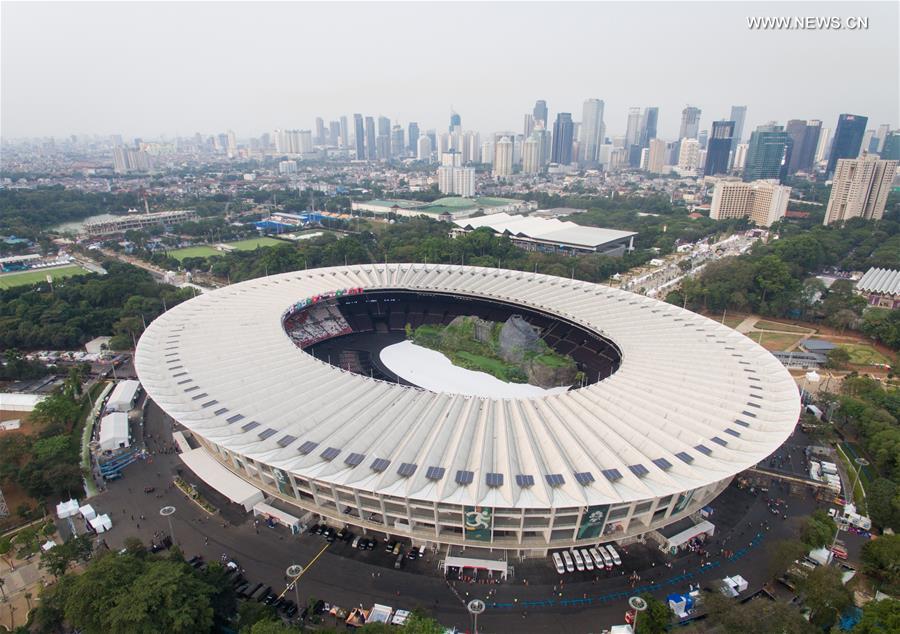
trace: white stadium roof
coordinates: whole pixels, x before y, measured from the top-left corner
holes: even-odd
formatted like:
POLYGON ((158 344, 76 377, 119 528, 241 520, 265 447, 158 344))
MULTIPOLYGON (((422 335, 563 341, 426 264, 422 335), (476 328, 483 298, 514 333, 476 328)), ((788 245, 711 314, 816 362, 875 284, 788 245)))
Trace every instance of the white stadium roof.
POLYGON ((136 351, 136 368, 146 391, 168 414, 199 435, 238 454, 319 481, 406 498, 499 507, 555 507, 624 502, 676 493, 727 479, 770 455, 792 432, 801 409, 797 387, 785 368, 766 350, 730 328, 670 304, 596 284, 516 271, 442 265, 360 265, 293 272, 235 284, 197 297, 167 311, 147 328, 136 351), (529 399, 497 400, 421 390, 347 372, 317 359, 296 347, 282 328, 283 312, 300 299, 348 288, 456 293, 517 303, 582 324, 615 342, 623 353, 620 369, 604 381, 558 395, 529 399))
POLYGON ((856 284, 856 290, 877 293, 900 294, 900 270, 896 270, 877 268, 870 268, 860 279, 856 284))
POLYGON ((615 241, 638 235, 634 232, 585 226, 567 221, 498 213, 473 218, 469 218, 453 221, 456 225, 464 229, 476 229, 482 227, 487 227, 498 233, 508 232, 514 236, 525 237, 545 242, 576 245, 580 247, 593 248, 615 241))

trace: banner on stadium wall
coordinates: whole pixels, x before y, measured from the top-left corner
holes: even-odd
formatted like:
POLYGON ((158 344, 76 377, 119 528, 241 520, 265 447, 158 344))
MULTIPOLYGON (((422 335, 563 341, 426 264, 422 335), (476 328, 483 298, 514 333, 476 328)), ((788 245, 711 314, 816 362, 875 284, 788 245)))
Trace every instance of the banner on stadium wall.
POLYGON ((492 529, 492 508, 486 507, 464 506, 464 519, 465 531, 464 538, 467 540, 490 542, 492 529))
POLYGON ((277 468, 273 468, 272 470, 275 477, 277 488, 283 494, 289 496, 294 497, 294 493, 288 476, 286 472, 277 468))
POLYGON ((609 505, 597 505, 595 506, 589 506, 584 510, 577 535, 577 540, 588 539, 594 539, 601 536, 603 528, 609 509, 609 505))
POLYGON ((675 506, 672 512, 672 515, 679 513, 685 509, 688 505, 692 499, 694 491, 690 491, 685 493, 680 494, 675 506))
POLYGON ((303 299, 295 303, 285 314, 286 315, 300 310, 318 302, 328 299, 339 297, 346 295, 355 295, 362 294, 364 290, 362 287, 353 287, 355 288, 341 289, 324 293, 318 295, 303 299))

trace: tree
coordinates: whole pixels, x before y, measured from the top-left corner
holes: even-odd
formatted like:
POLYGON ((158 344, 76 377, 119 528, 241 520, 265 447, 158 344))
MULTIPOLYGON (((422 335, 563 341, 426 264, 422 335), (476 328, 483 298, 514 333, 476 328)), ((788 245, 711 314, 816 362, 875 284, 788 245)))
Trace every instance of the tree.
POLYGON ((261 620, 252 625, 248 630, 249 634, 288 634, 294 632, 301 632, 299 629, 285 624, 279 620, 261 620))
POLYGON ((853 627, 852 634, 886 634, 890 632, 900 632, 900 601, 893 599, 884 599, 879 601, 871 601, 863 607, 861 620, 853 627))
POLYGON ((703 595, 701 603, 707 614, 707 620, 710 625, 721 629, 724 634, 770 634, 774 632, 781 634, 815 634, 816 629, 806 621, 798 608, 794 605, 758 598, 745 603, 740 603, 717 592, 710 592, 703 595))
POLYGON ((801 539, 803 543, 811 549, 820 548, 830 544, 837 530, 837 526, 833 519, 826 514, 823 510, 818 509, 808 518, 801 529, 801 539))
POLYGON ((773 544, 769 550, 769 556, 767 573, 770 578, 777 576, 787 570, 791 565, 795 561, 807 553, 809 549, 805 544, 797 540, 782 540, 773 544))
POLYGON ((836 623, 841 614, 852 605, 852 596, 849 590, 843 585, 840 570, 830 566, 818 566, 807 575, 799 584, 804 597, 804 603, 811 610, 810 623, 826 630, 836 623))
POLYGON ((864 571, 882 584, 885 592, 891 593, 900 590, 900 535, 882 535, 876 539, 866 542, 863 546, 861 555, 864 571))
POLYGON ((843 369, 850 361, 850 354, 845 348, 837 347, 830 350, 827 354, 827 358, 826 367, 833 369, 843 369))
POLYGON ((15 570, 12 555, 12 550, 13 546, 10 538, 5 536, 0 538, 0 558, 3 558, 7 563, 11 570, 15 570))
POLYGON ((880 528, 900 529, 900 486, 888 478, 879 478, 871 484, 867 493, 867 508, 872 521, 880 528))
POLYGON ((234 615, 237 608, 237 598, 234 587, 228 578, 229 570, 218 562, 212 562, 199 575, 200 579, 214 589, 214 593, 210 596, 210 604, 213 609, 215 623, 221 631, 234 615))
POLYGON ((250 630, 254 624, 263 621, 273 621, 277 619, 275 609, 270 606, 254 601, 241 601, 238 607, 238 622, 237 620, 238 631, 242 634, 249 634, 250 630))
POLYGON ((667 605, 649 594, 646 594, 641 597, 646 601, 647 607, 638 617, 636 630, 635 634, 663 634, 667 629, 672 620, 673 614, 667 605))
POLYGON ((51 549, 41 552, 40 561, 40 566, 58 578, 63 575, 71 564, 77 561, 87 561, 90 557, 92 550, 92 543, 88 536, 83 535, 71 538, 62 544, 58 544, 51 549))

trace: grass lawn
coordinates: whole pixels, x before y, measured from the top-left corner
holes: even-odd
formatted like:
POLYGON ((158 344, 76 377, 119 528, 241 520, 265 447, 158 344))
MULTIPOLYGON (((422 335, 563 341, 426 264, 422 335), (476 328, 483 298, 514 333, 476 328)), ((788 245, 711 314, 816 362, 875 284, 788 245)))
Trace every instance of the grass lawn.
POLYGON ((809 328, 771 321, 761 320, 755 323, 755 328, 765 330, 773 330, 783 332, 800 333, 802 334, 815 332, 814 330, 809 328))
POLYGON ((204 257, 209 257, 215 255, 222 255, 223 253, 209 246, 203 245, 173 250, 168 252, 168 255, 176 259, 180 262, 187 258, 204 257))
MULTIPOLYGON (((726 315, 723 324, 733 329, 737 327, 741 323, 745 320, 745 316, 741 315, 726 315)), ((709 314, 709 318, 722 323, 721 316, 717 319, 710 315, 709 314)))
POLYGON ((286 243, 285 241, 276 239, 269 237, 260 237, 226 243, 227 245, 239 250, 254 250, 258 247, 265 247, 281 245, 286 243))
MULTIPOLYGON (((205 245, 199 245, 170 251, 168 255, 182 262, 185 258, 206 257, 225 254, 225 252, 218 250, 211 246, 205 245)), ((226 244, 238 250, 254 250, 259 247, 275 246, 288 243, 285 241, 267 237, 259 237, 227 243, 226 244)))
POLYGON ((871 346, 864 344, 853 344, 841 343, 837 346, 846 350, 850 356, 850 363, 858 365, 888 364, 891 361, 871 346))
POLYGON ((755 342, 760 343, 760 335, 762 339, 761 345, 768 350, 773 351, 784 351, 793 344, 797 342, 801 337, 797 334, 764 332, 754 331, 747 335, 755 342))
POLYGON ((69 265, 60 267, 1 274, 0 277, 0 289, 8 289, 16 286, 29 285, 45 282, 49 274, 53 280, 72 276, 88 274, 87 270, 75 265, 69 265))
POLYGON ((523 382, 521 379, 517 380, 515 367, 500 360, 494 359, 464 351, 457 351, 454 356, 457 360, 462 362, 457 364, 472 370, 482 371, 508 382, 523 382))

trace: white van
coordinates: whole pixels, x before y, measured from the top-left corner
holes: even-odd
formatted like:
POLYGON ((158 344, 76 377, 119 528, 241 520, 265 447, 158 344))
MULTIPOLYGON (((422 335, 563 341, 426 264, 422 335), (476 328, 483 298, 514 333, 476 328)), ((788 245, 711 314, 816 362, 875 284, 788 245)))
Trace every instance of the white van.
POLYGON ((586 567, 588 571, 594 571, 594 564, 591 556, 587 549, 583 548, 580 551, 586 567))
POLYGON ((581 555, 577 549, 572 549, 572 556, 575 562, 575 566, 578 571, 584 571, 585 567, 584 562, 581 555))
POLYGON ((603 545, 598 545, 597 549, 601 556, 604 562, 604 566, 607 570, 611 570, 614 567, 612 558, 609 554, 606 549, 603 545))
POLYGON ((606 548, 610 555, 615 565, 622 565, 621 559, 619 555, 612 545, 613 544, 606 544, 606 548))
POLYGON ((572 558, 568 551, 562 551, 562 555, 565 565, 566 570, 569 572, 574 572, 575 568, 574 567, 572 558))
POLYGON ((602 557, 596 547, 591 547, 593 548, 588 549, 589 553, 593 559, 595 563, 597 569, 602 569, 605 567, 605 563, 602 557))
POLYGON ((553 552, 552 557, 556 570, 559 574, 563 574, 565 572, 565 568, 561 557, 558 552, 553 552))

